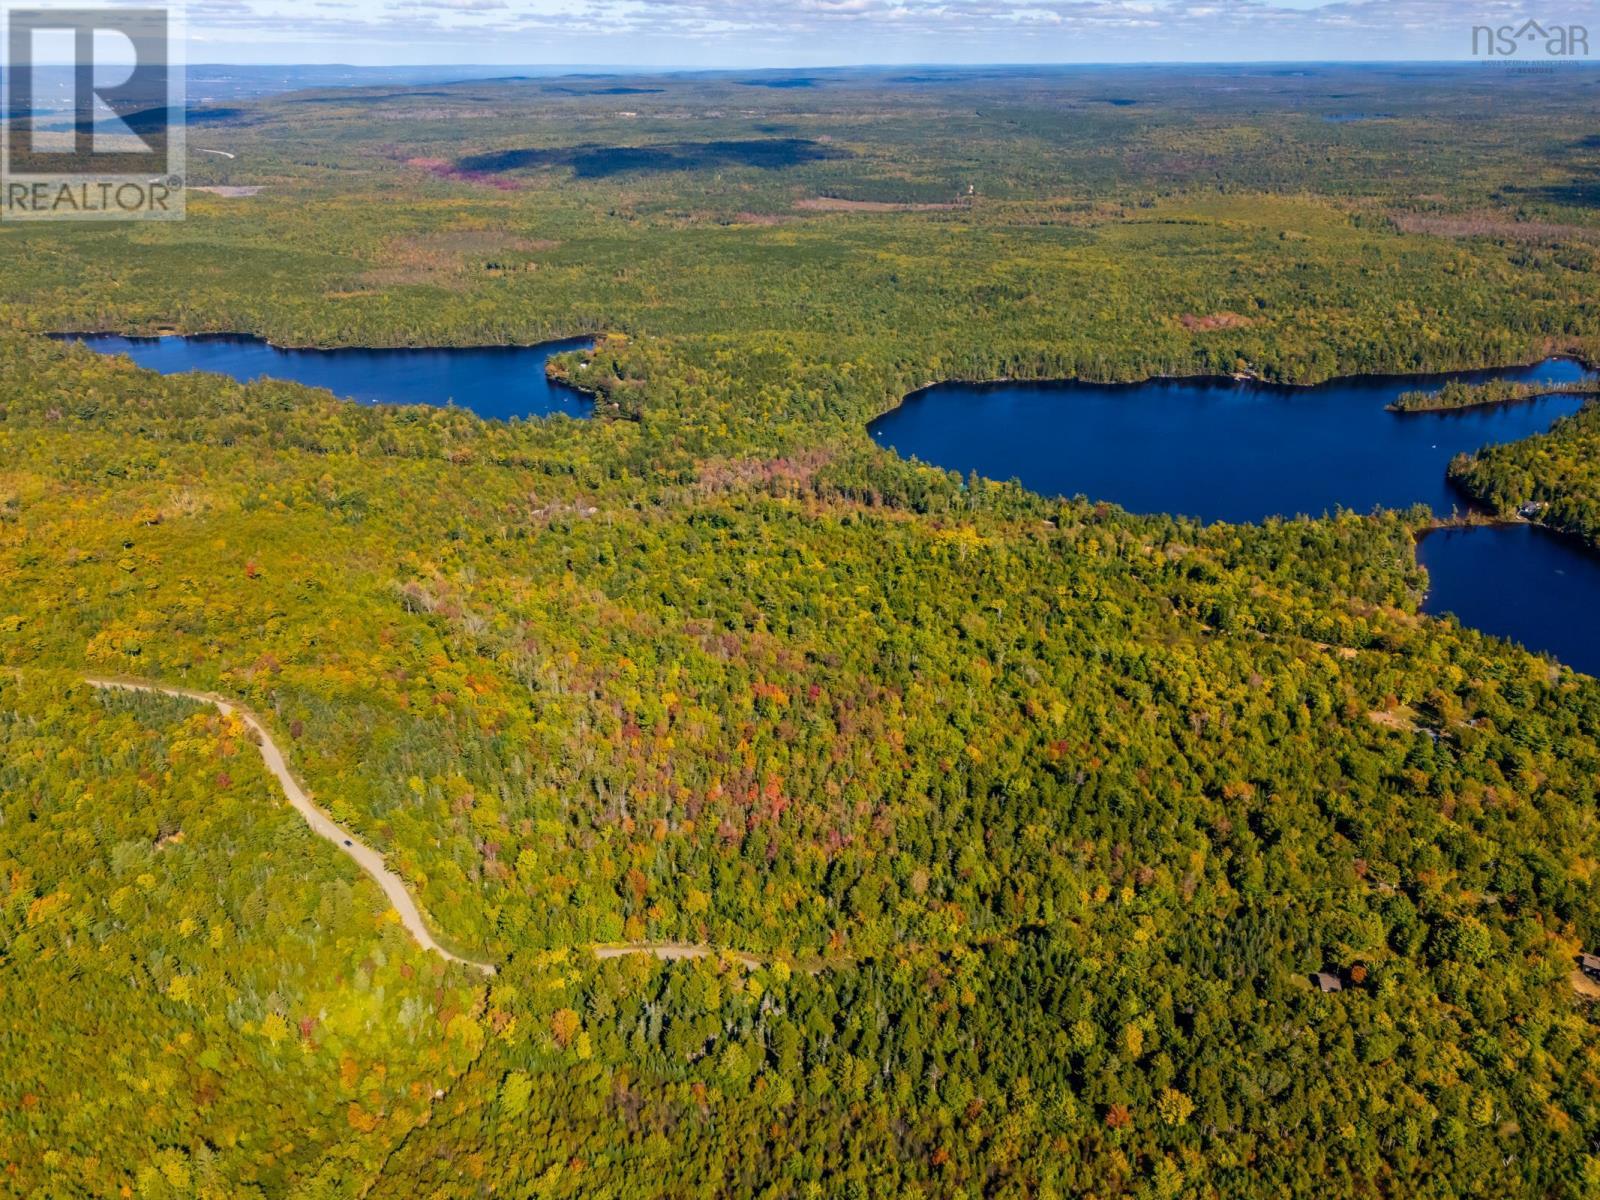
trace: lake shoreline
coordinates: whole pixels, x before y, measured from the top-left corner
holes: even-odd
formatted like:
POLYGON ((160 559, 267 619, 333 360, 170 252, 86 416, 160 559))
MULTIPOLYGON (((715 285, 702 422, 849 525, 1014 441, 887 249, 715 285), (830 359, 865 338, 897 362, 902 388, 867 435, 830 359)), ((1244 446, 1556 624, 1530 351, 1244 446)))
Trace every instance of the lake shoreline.
POLYGON ((1578 533, 1538 520, 1515 515, 1503 516, 1487 512, 1463 514, 1446 518, 1436 518, 1417 527, 1414 532, 1414 538, 1418 543, 1432 535, 1454 531, 1477 529, 1533 529, 1564 542, 1581 553, 1600 560, 1600 548, 1578 533))
POLYGON ((580 344, 593 343, 606 334, 606 330, 558 336, 529 343, 516 342, 456 344, 442 343, 420 344, 405 343, 379 344, 299 345, 280 343, 258 334, 234 331, 185 332, 165 328, 155 333, 133 333, 117 330, 65 330, 37 331, 37 335, 52 341, 85 343, 88 339, 117 338, 132 342, 154 342, 174 338, 197 343, 230 341, 254 344, 286 353, 331 354, 350 352, 458 352, 516 350, 538 350, 570 343, 576 348, 580 344))
MULTIPOLYGON (((1421 403, 1409 406, 1396 402, 1386 406, 1386 411, 1402 416, 1435 414, 1468 411, 1527 403, 1555 396, 1571 395, 1595 398, 1600 396, 1600 385, 1590 384, 1585 386, 1555 386, 1522 394, 1476 400, 1465 403, 1421 403)), ((1582 360, 1568 360, 1577 361, 1588 369, 1582 360)))
POLYGON ((585 335, 545 341, 526 346, 289 348, 252 334, 137 335, 59 332, 47 336, 59 345, 75 344, 94 354, 124 358, 139 367, 167 375, 208 372, 246 385, 263 380, 286 382, 324 391, 342 400, 356 404, 465 410, 480 419, 506 422, 552 418, 592 419, 602 411, 591 392, 570 385, 563 372, 551 369, 553 359, 572 352, 591 353, 599 337, 585 335))
MULTIPOLYGON (((1586 371, 1600 372, 1600 361, 1592 361, 1574 350, 1546 354, 1521 361, 1420 372, 1361 372, 1333 375, 1313 381, 1279 380, 1248 372, 1225 372, 1176 374, 1158 373, 1131 379, 1098 379, 1086 376, 998 376, 979 378, 953 376, 923 383, 902 395, 897 403, 871 419, 870 423, 934 389, 957 386, 981 391, 1019 386, 1067 390, 1077 387, 1134 388, 1156 383, 1201 384, 1235 383, 1242 386, 1286 390, 1309 390, 1347 382, 1412 381, 1518 370, 1554 361, 1575 363, 1586 371)), ((1600 386, 1594 392, 1560 389, 1507 401, 1495 401, 1480 405, 1422 409, 1384 409, 1398 415, 1460 411, 1534 400, 1565 394, 1600 395, 1600 386)))
MULTIPOLYGON (((1308 390, 1345 381, 1416 380, 1521 369, 1548 361, 1574 362, 1587 371, 1600 371, 1600 360, 1590 360, 1579 351, 1563 350, 1507 363, 1477 365, 1422 372, 1360 372, 1332 375, 1312 381, 1273 379, 1252 372, 1158 373, 1127 380, 1099 379, 1086 376, 993 376, 981 378, 949 377, 928 381, 903 394, 898 401, 869 420, 869 424, 932 389, 949 386, 962 386, 977 389, 1025 386, 1070 388, 1076 386, 1135 387, 1158 382, 1189 383, 1218 383, 1224 381, 1255 387, 1308 390)), ((40 336, 58 342, 115 337, 144 343, 172 337, 194 342, 238 340, 292 353, 335 353, 349 351, 408 351, 427 352, 517 350, 542 349, 568 343, 596 343, 612 331, 603 328, 526 342, 309 344, 280 343, 260 334, 241 331, 187 331, 164 326, 151 333, 107 329, 34 331, 40 336)), ((1480 408, 1540 399, 1556 394, 1586 394, 1600 396, 1599 386, 1594 392, 1564 393, 1561 389, 1508 401, 1496 401, 1461 408, 1480 408)), ((1412 412, 1457 411, 1453 408, 1389 410, 1401 415, 1412 412)), ((599 391, 570 383, 573 388, 598 397, 599 391)))

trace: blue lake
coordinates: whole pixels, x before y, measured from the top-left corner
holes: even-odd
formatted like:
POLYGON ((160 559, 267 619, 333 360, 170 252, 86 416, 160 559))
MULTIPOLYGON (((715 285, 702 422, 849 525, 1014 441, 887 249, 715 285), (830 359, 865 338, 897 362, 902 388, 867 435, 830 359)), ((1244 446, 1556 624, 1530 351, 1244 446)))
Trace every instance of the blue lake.
MULTIPOLYGON (((1471 506, 1448 482, 1445 469, 1456 454, 1538 433, 1585 402, 1569 394, 1506 405, 1439 413, 1395 414, 1385 409, 1403 390, 1433 390, 1448 380, 1572 381, 1586 374, 1577 362, 1554 358, 1534 365, 1447 375, 1355 377, 1304 389, 1222 379, 1164 379, 1124 385, 1053 383, 942 384, 913 394, 869 427, 875 442, 935 465, 1003 480, 1014 478, 1037 491, 1113 502, 1134 512, 1183 514, 1207 521, 1251 522, 1268 517, 1426 505, 1443 517, 1471 506)), ((1533 527, 1479 527, 1429 535, 1418 550, 1432 577, 1427 612, 1455 612, 1464 623, 1556 656, 1578 669, 1600 674, 1600 558, 1572 540, 1533 527)))
POLYGON ((351 349, 317 350, 279 349, 257 338, 234 335, 171 336, 140 338, 109 334, 63 335, 102 353, 128 355, 139 365, 166 374, 194 371, 216 372, 244 381, 270 377, 327 389, 340 396, 367 403, 457 405, 489 419, 532 418, 561 413, 578 418, 591 414, 589 397, 546 378, 545 364, 551 355, 589 345, 593 339, 577 338, 531 346, 433 349, 351 349))
POLYGON ((1038 492, 1110 501, 1134 512, 1183 514, 1207 521, 1249 522, 1270 516, 1321 515, 1342 507, 1359 511, 1424 503, 1443 516, 1466 504, 1447 482, 1446 467, 1456 454, 1542 432, 1560 415, 1578 411, 1584 398, 1560 395, 1521 403, 1439 413, 1394 414, 1384 408, 1406 389, 1432 390, 1450 378, 1482 383, 1490 379, 1572 381, 1585 376, 1580 363, 1556 358, 1533 366, 1441 376, 1355 377, 1304 389, 1219 379, 1161 379, 1122 385, 1067 383, 942 384, 913 394, 869 427, 876 442, 932 464, 1002 480, 1015 478, 1038 492))

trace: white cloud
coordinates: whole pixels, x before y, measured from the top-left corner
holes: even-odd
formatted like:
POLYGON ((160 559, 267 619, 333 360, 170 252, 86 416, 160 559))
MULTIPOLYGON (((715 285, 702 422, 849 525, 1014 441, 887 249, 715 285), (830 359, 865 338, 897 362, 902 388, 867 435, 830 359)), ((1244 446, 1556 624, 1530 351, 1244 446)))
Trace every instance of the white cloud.
MULTIPOLYGON (((591 63, 695 66, 824 65, 835 63, 1054 61, 1146 61, 1203 59, 1458 58, 1469 57, 1473 25, 1504 23, 1532 11, 1519 0, 500 0, 195 0, 188 6, 190 38, 209 47, 236 47, 244 61, 591 63)), ((1600 0, 1573 0, 1542 14, 1552 20, 1600 25, 1600 0)), ((208 47, 200 57, 220 57, 208 47)))

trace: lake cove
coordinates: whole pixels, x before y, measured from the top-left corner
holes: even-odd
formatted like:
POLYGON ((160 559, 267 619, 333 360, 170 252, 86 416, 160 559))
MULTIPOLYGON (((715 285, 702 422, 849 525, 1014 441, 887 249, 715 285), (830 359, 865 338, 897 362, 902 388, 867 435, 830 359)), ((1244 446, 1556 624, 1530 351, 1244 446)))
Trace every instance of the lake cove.
MULTIPOLYGON (((1551 359, 1528 366, 1445 375, 1351 377, 1304 389, 1224 379, 1157 379, 1134 384, 1048 383, 940 384, 913 394, 868 428, 878 444, 948 469, 1019 481, 1036 491, 1109 501, 1135 512, 1183 514, 1205 521, 1255 522, 1270 517, 1426 505, 1443 518, 1471 506, 1448 482, 1445 469, 1454 455, 1544 432, 1557 417, 1578 411, 1586 397, 1558 395, 1491 407, 1417 413, 1385 411, 1403 390, 1434 390, 1449 381, 1572 382, 1587 374, 1576 361, 1551 359)), ((1456 614, 1463 623, 1550 654, 1580 670, 1600 672, 1600 637, 1591 614, 1600 610, 1600 558, 1575 541, 1532 526, 1477 526, 1430 533, 1418 546, 1432 581, 1425 611, 1456 614)))
POLYGON ((1531 524, 1445 527, 1428 532, 1418 541, 1417 556, 1430 575, 1430 591, 1423 608, 1432 615, 1454 614, 1463 624, 1550 654, 1575 669, 1600 676, 1600 558, 1576 539, 1531 524))
POLYGON ((139 366, 169 374, 191 371, 217 372, 244 382, 265 377, 327 389, 340 396, 364 403, 458 405, 488 419, 535 418, 561 413, 574 417, 587 417, 593 408, 588 396, 547 378, 546 364, 551 355, 588 346, 593 339, 575 338, 529 346, 419 349, 280 349, 252 336, 228 335, 133 337, 111 334, 72 334, 63 336, 104 354, 126 354, 139 366))

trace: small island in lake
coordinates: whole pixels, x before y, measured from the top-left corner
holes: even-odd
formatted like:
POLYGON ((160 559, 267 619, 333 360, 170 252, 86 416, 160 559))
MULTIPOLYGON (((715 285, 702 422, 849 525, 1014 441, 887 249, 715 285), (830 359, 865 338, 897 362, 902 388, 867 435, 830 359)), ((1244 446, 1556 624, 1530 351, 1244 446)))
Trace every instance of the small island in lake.
POLYGON ((1390 412, 1421 412, 1444 411, 1523 401, 1553 394, 1600 394, 1600 379, 1591 376, 1577 381, 1520 382, 1500 379, 1475 384, 1452 380, 1435 391, 1412 390, 1401 393, 1387 408, 1390 412))

